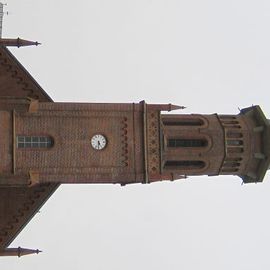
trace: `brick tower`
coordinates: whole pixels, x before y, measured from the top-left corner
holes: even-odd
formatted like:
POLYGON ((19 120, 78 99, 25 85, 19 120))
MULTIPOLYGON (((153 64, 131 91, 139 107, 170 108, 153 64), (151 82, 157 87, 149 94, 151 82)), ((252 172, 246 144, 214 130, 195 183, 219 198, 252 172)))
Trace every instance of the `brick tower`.
POLYGON ((37 45, 38 43, 21 40, 0 39, 0 124, 1 128, 0 149, 0 256, 21 256, 40 252, 36 249, 8 248, 10 244, 58 187, 62 183, 107 183, 124 185, 134 183, 149 183, 157 181, 182 179, 190 175, 218 175, 223 174, 240 176, 245 183, 262 181, 270 163, 270 125, 259 106, 254 106, 241 110, 238 115, 201 115, 165 114, 164 111, 179 110, 185 107, 170 105, 153 105, 142 102, 135 104, 60 103, 55 103, 17 60, 5 46, 10 45, 37 45))
POLYGON ((240 176, 245 183, 262 181, 269 164, 268 133, 270 129, 269 123, 258 106, 243 109, 239 115, 207 115, 161 114, 161 111, 168 111, 183 107, 171 105, 149 105, 144 102, 137 104, 54 103, 22 98, 22 99, 2 98, 0 105, 0 117, 1 125, 6 127, 0 142, 0 148, 2 159, 0 166, 1 175, 0 186, 31 186, 47 183, 118 183, 122 185, 133 183, 147 183, 163 180, 174 180, 184 178, 189 175, 208 175, 231 174, 240 176))
POLYGON ((262 181, 270 163, 269 135, 270 129, 269 121, 267 120, 259 106, 253 106, 248 108, 242 109, 238 115, 220 115, 216 114, 210 115, 162 115, 160 124, 161 136, 161 171, 168 172, 172 179, 177 179, 181 175, 236 175, 242 178, 244 183, 257 182, 262 181))

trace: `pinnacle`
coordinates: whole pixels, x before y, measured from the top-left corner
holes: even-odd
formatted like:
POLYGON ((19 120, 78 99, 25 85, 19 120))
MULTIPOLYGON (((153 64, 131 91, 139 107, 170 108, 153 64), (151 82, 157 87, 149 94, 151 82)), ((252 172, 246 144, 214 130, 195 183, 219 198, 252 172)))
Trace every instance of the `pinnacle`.
POLYGON ((17 47, 32 46, 37 46, 42 44, 36 41, 32 41, 26 40, 20 38, 14 39, 4 38, 0 38, 0 45, 6 46, 6 47, 10 46, 13 47, 17 47))
POLYGON ((169 104, 170 108, 170 111, 175 110, 181 109, 185 109, 186 107, 185 106, 181 106, 172 104, 169 104))

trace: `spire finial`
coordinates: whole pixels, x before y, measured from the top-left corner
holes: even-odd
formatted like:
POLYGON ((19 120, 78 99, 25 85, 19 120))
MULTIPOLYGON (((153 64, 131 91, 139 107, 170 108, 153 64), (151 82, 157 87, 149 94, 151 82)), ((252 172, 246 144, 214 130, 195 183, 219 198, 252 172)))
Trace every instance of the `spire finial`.
POLYGON ((33 41, 26 40, 18 38, 16 39, 0 38, 0 45, 5 46, 20 47, 29 46, 33 46, 33 45, 37 46, 41 44, 42 43, 40 43, 36 41, 35 42, 33 41))
POLYGON ((3 250, 0 250, 0 256, 16 256, 20 257, 22 256, 34 254, 38 254, 43 251, 38 249, 34 250, 35 249, 28 249, 19 247, 17 248, 7 248, 3 250))
POLYGON ((176 110, 181 109, 186 109, 186 107, 184 106, 175 105, 170 103, 169 106, 169 110, 168 111, 176 110))

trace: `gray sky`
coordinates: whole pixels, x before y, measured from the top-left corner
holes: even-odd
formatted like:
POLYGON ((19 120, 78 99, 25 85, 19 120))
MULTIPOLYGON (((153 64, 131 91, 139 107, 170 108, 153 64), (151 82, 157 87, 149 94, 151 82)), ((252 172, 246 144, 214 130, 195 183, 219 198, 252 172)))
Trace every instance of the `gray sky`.
MULTIPOLYGON (((148 103, 169 102, 187 106, 186 113, 237 113, 239 108, 256 104, 260 104, 266 115, 270 117, 269 99, 270 79, 270 40, 269 36, 270 14, 270 2, 266 0, 204 0, 175 1, 169 0, 101 0, 97 1, 89 0, 67 1, 7 0, 10 14, 4 18, 3 37, 18 37, 40 41, 43 45, 37 48, 23 48, 11 50, 34 77, 55 101, 112 102, 138 102, 144 98, 148 103)), ((241 185, 241 178, 231 177, 193 177, 173 183, 162 183, 121 187, 117 185, 64 185, 59 189, 12 244, 13 248, 18 246, 41 249, 45 252, 39 255, 21 258, 0 258, 1 269, 43 270, 47 269, 148 270, 191 270, 195 269, 220 270, 236 269, 241 270, 269 270, 270 220, 269 216, 270 195, 270 179, 267 175, 263 184, 241 185)))

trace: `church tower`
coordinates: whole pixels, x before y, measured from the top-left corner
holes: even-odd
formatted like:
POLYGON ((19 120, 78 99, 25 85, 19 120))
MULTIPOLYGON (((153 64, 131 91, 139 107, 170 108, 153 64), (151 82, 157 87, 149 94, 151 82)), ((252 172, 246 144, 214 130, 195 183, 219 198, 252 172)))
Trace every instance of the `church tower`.
POLYGON ((190 175, 239 175, 245 183, 262 181, 269 165, 269 136, 270 126, 259 106, 255 106, 241 110, 238 115, 211 115, 161 114, 165 111, 185 108, 179 106, 146 104, 144 101, 138 104, 57 103, 47 102, 38 102, 38 100, 26 98, 2 98, 0 105, 0 116, 1 126, 5 127, 0 142, 0 148, 2 159, 0 166, 1 177, 0 182, 2 186, 31 186, 47 183, 118 183, 122 185, 133 183, 147 183, 165 180, 174 180, 184 178, 190 175))
POLYGON ((147 104, 143 101, 137 104, 67 103, 54 102, 5 46, 15 46, 38 45, 38 43, 17 39, 0 39, 0 124, 1 128, 0 147, 0 256, 21 256, 40 252, 36 249, 8 248, 11 243, 42 206, 62 183, 92 183, 117 184, 148 183, 166 180, 172 181, 194 175, 237 175, 246 183, 262 181, 270 163, 270 125, 259 106, 254 106, 241 110, 238 115, 208 115, 182 114, 184 107, 167 104, 147 104), (178 114, 166 114, 165 111, 178 110, 178 114))
POLYGON ((62 183, 82 183, 117 184, 148 183, 166 180, 172 181, 194 175, 236 175, 242 178, 244 183, 261 182, 270 165, 270 125, 259 106, 254 106, 241 110, 238 115, 209 115, 181 114, 183 107, 167 104, 147 104, 143 101, 137 104, 67 103, 54 102, 9 50, 6 46, 17 47, 39 45, 39 43, 21 39, 1 38, 3 6, 0 1, 0 125, 1 129, 0 146, 0 256, 22 256, 42 252, 38 249, 19 248, 9 248, 10 244, 62 183), (164 111, 179 110, 178 114, 166 114, 164 111))

